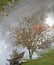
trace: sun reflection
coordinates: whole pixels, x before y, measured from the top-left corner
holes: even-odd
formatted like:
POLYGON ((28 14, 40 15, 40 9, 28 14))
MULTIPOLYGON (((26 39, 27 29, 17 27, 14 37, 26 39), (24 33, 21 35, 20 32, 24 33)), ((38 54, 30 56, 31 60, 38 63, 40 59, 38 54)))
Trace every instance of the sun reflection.
POLYGON ((53 24, 54 19, 50 17, 47 17, 45 21, 45 23, 49 25, 51 28, 52 26, 54 23, 53 24))

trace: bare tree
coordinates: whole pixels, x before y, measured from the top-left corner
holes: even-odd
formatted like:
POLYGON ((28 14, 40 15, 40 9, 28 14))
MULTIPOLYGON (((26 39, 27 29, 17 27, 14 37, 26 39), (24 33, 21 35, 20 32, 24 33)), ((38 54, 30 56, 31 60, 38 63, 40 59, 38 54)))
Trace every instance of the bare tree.
POLYGON ((16 45, 21 44, 22 44, 25 48, 26 46, 29 51, 29 56, 31 60, 33 52, 34 51, 36 47, 34 43, 33 44, 34 40, 34 39, 36 35, 36 33, 34 33, 30 30, 32 29, 26 30, 26 28, 22 28, 24 29, 20 29, 20 33, 19 31, 16 31, 15 35, 16 41, 16 45))
MULTIPOLYGON (((37 19, 36 20, 38 20, 38 21, 36 21, 37 23, 35 23, 33 22, 34 20, 33 20, 34 18, 32 17, 31 18, 25 18, 25 22, 23 22, 23 26, 19 27, 19 29, 17 27, 14 33, 12 33, 13 37, 15 38, 15 44, 16 46, 21 44, 22 46, 27 47, 28 51, 29 51, 29 58, 32 59, 32 55, 34 51, 36 51, 37 48, 41 48, 42 45, 44 47, 42 43, 45 43, 46 40, 45 40, 45 36, 44 35, 45 33, 42 32, 44 32, 47 31, 47 26, 45 26, 44 24, 40 23, 38 21, 41 21, 43 18, 42 18, 44 14, 41 14, 42 12, 41 12, 42 10, 41 11, 37 11, 38 13, 37 13, 38 17, 36 15, 37 19), (40 17, 39 17, 39 14, 40 14, 40 17), (44 41, 43 41, 43 38, 44 38, 44 41), (41 18, 39 19, 39 18, 41 18), (38 18, 39 17, 39 18, 38 18), (39 44, 38 43, 39 43, 39 44), (40 44, 41 43, 41 44, 40 44)), ((43 8, 43 10, 45 9, 43 8)), ((47 45, 45 44, 47 46, 47 45)), ((44 12, 44 11, 43 12, 44 12)))
POLYGON ((29 52, 29 58, 32 59, 32 55, 34 51, 35 52, 37 48, 37 42, 39 42, 39 40, 41 37, 42 32, 46 29, 42 28, 45 27, 40 24, 37 24, 36 28, 34 29, 36 30, 35 32, 33 28, 28 27, 24 27, 19 29, 16 29, 14 33, 13 34, 13 35, 15 39, 15 44, 16 46, 21 44, 22 46, 27 47, 27 48, 29 52))

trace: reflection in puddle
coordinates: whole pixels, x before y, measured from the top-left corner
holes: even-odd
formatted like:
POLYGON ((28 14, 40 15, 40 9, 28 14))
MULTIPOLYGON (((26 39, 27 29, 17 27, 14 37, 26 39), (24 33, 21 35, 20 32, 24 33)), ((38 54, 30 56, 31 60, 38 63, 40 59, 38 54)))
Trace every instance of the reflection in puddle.
MULTIPOLYGON (((1 60, 0 65, 6 65, 7 60, 6 60, 12 52, 13 48, 11 45, 12 44, 6 44, 5 40, 0 40, 0 62, 1 60)), ((50 26, 52 26, 54 23, 54 13, 53 15, 54 12, 50 11, 52 12, 47 13, 49 12, 46 13, 47 17, 45 21, 47 25, 48 24, 50 26)), ((29 52, 25 49, 21 49, 23 48, 19 49, 20 53, 21 51, 25 51, 26 52, 25 56, 27 57, 28 56, 27 52, 29 52)), ((8 32, 7 35, 9 34, 8 32)), ((34 55, 33 57, 35 57, 34 55)), ((53 9, 53 8, 52 7, 52 9, 53 9)), ((4 31, 3 30, 3 32, 4 32, 4 31)), ((37 55, 36 54, 36 56, 37 56, 37 55)))

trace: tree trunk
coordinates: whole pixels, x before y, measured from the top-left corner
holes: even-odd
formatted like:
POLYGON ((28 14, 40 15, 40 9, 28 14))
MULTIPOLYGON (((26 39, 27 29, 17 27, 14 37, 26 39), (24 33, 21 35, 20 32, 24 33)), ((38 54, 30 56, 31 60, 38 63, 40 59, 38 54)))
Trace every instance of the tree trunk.
POLYGON ((32 56, 31 49, 29 49, 29 58, 32 59, 32 56))

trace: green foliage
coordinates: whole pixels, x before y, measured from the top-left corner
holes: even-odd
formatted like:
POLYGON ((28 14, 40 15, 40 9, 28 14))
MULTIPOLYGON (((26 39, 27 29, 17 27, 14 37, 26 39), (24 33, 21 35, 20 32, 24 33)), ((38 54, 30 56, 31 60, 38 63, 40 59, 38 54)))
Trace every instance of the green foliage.
POLYGON ((36 60, 30 60, 29 62, 21 64, 24 65, 54 65, 54 49, 50 51, 49 52, 44 54, 43 57, 40 58, 36 60))
MULTIPOLYGON (((0 13, 8 3, 8 2, 12 2, 12 0, 0 0, 0 13)), ((20 0, 15 0, 15 3, 18 1, 20 0)))
POLYGON ((8 0, 0 0, 0 10, 1 12, 4 8, 6 4, 7 5, 8 0))

